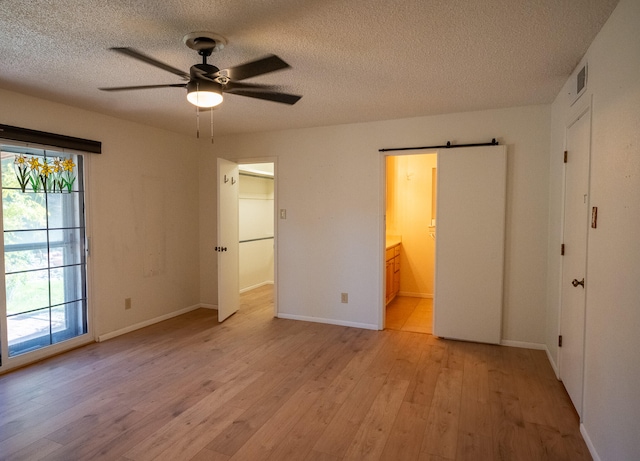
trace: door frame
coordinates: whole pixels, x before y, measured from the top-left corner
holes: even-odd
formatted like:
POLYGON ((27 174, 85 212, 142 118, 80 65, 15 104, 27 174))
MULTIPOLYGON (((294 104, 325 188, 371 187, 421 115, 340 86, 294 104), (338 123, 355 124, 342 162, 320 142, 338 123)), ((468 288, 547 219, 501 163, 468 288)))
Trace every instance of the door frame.
POLYGON ((274 211, 274 242, 273 240, 274 248, 274 263, 273 271, 274 275, 273 294, 273 316, 278 318, 278 308, 279 304, 278 299, 278 223, 279 216, 278 195, 278 166, 277 157, 250 157, 231 160, 235 162, 239 165, 258 163, 272 163, 274 166, 274 211))
MULTIPOLYGON (((93 264, 92 251, 93 220, 92 167, 93 154, 77 151, 67 150, 66 153, 83 156, 84 208, 85 232, 85 268, 87 308, 87 333, 41 348, 11 357, 8 356, 8 345, 0 344, 0 374, 34 363, 71 350, 75 348, 101 341, 97 331, 98 314, 94 308, 93 292, 93 264)), ((0 302, 3 306, 0 310, 0 331, 7 335, 6 306, 6 295, 4 287, 0 287, 0 302)), ((19 147, 28 147, 26 143, 0 138, 0 144, 19 147)), ((62 148, 43 146, 38 148, 61 152, 62 148)), ((0 261, 0 270, 4 274, 5 270, 4 256, 0 261)), ((3 214, 0 209, 0 230, 3 229, 3 214)), ((4 238, 0 243, 0 249, 4 255, 4 238)), ((4 275, 1 281, 4 283, 4 275)))
POLYGON ((380 169, 379 188, 379 228, 378 261, 378 278, 379 282, 378 286, 379 306, 377 324, 378 322, 378 330, 384 330, 386 326, 386 299, 385 292, 386 286, 385 282, 386 274, 385 256, 386 238, 386 211, 387 199, 386 195, 387 175, 386 161, 387 157, 394 156, 421 155, 440 154, 440 149, 427 149, 415 149, 410 152, 404 151, 399 151, 391 152, 387 151, 379 152, 380 169))

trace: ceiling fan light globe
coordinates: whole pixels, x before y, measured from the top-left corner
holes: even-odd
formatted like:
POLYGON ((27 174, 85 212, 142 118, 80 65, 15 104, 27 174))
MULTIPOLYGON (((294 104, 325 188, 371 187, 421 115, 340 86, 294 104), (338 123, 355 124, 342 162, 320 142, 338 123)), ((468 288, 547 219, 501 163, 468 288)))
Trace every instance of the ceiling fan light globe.
POLYGON ((199 107, 206 108, 214 107, 220 104, 223 100, 221 85, 217 82, 205 80, 192 80, 187 85, 187 98, 189 102, 199 107))
POLYGON ((214 107, 220 104, 223 100, 223 96, 219 93, 211 91, 192 91, 187 94, 187 100, 191 103, 199 107, 205 108, 209 108, 214 107))

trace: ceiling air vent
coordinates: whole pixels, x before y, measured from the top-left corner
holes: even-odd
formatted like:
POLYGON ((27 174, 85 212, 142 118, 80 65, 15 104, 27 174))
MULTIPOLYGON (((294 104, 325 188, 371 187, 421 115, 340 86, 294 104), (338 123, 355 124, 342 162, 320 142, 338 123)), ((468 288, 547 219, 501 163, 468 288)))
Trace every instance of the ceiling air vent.
POLYGON ((587 86, 587 80, 588 68, 587 63, 583 63, 585 64, 579 65, 577 69, 572 75, 570 79, 569 97, 569 101, 570 105, 574 104, 586 90, 587 86))

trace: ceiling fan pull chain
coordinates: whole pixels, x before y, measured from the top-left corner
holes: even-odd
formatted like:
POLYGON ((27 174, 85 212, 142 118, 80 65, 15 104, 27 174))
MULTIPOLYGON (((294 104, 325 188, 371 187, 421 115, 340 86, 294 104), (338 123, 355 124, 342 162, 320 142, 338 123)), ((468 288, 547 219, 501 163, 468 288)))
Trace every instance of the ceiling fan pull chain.
POLYGON ((211 144, 214 144, 214 109, 212 108, 210 109, 211 125, 211 144))
POLYGON ((197 138, 199 139, 200 130, 199 117, 199 108, 200 107, 196 106, 196 118, 197 138))

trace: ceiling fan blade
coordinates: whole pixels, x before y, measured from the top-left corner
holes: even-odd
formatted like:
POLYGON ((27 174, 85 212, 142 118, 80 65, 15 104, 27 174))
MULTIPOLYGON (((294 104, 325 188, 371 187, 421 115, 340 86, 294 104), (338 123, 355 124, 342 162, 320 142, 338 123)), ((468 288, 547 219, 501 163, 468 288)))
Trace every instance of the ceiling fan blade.
POLYGON ((164 63, 153 58, 141 52, 129 47, 112 47, 110 49, 119 53, 123 54, 161 69, 170 72, 183 78, 183 79, 189 80, 189 74, 181 70, 164 63))
POLYGON ((228 92, 232 94, 276 102, 291 105, 295 104, 302 96, 284 93, 264 91, 246 90, 236 90, 228 92))
POLYGON ((232 92, 236 90, 250 89, 254 89, 271 90, 275 89, 276 87, 272 85, 259 84, 245 83, 232 81, 228 81, 223 87, 223 91, 228 92, 232 92))
POLYGON ((169 84, 151 85, 135 86, 113 87, 99 88, 100 90, 105 91, 125 91, 132 90, 149 89, 162 88, 173 87, 186 88, 186 83, 184 84, 169 84))
POLYGON ((260 59, 223 70, 218 73, 221 75, 225 75, 232 80, 237 81, 283 69, 290 67, 289 65, 277 56, 271 55, 260 59))

